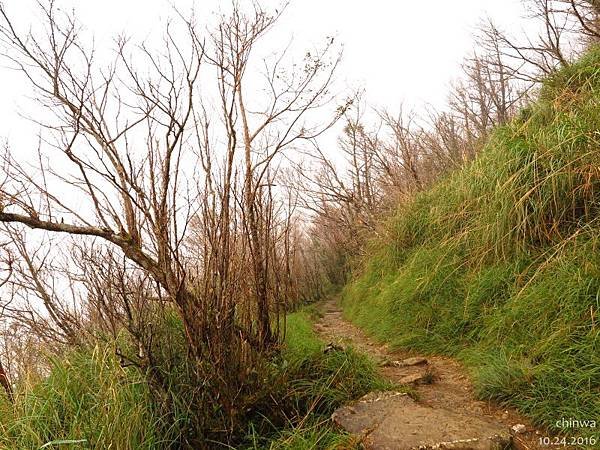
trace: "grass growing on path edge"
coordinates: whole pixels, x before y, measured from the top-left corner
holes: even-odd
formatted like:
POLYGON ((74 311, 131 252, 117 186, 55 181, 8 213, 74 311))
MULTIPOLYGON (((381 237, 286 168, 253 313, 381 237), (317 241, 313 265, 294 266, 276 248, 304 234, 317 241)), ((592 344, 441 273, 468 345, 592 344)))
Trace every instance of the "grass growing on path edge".
MULTIPOLYGON (((184 403, 178 416, 163 417, 155 405, 145 377, 134 367, 122 368, 112 345, 105 344, 79 350, 51 360, 48 375, 25 380, 17 386, 14 405, 0 394, 0 449, 14 450, 31 449, 97 449, 116 448, 125 450, 187 448, 181 437, 189 421, 184 403)), ((287 339, 280 353, 265 363, 260 375, 261 379, 246 417, 245 428, 237 430, 236 442, 231 444, 211 442, 202 448, 275 449, 303 450, 314 449, 352 449, 359 445, 352 437, 334 429, 328 419, 336 408, 373 390, 387 389, 392 387, 379 377, 374 363, 366 356, 351 349, 323 353, 324 344, 312 329, 313 316, 308 308, 289 315, 287 322, 287 339)))
POLYGON ((369 392, 394 388, 391 383, 381 378, 373 361, 368 357, 350 348, 323 353, 324 343, 313 330, 315 315, 314 308, 305 308, 288 315, 286 339, 280 362, 292 374, 289 379, 287 388, 288 394, 297 395, 300 399, 297 417, 292 418, 286 428, 275 430, 271 436, 261 437, 251 435, 252 445, 247 448, 272 450, 283 449, 298 450, 321 449, 351 449, 358 448, 359 443, 356 438, 334 428, 330 420, 331 413, 338 407, 369 392))

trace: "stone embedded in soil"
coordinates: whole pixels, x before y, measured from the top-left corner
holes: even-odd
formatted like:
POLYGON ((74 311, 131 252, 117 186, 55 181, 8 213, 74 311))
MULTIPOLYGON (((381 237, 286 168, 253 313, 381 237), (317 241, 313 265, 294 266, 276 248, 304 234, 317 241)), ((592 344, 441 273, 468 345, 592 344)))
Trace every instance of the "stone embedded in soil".
POLYGON ((511 430, 516 434, 520 434, 526 432, 526 426, 522 424, 517 424, 513 426, 512 425, 511 430))
POLYGON ((413 358, 408 358, 401 361, 402 365, 405 366, 425 365, 428 364, 428 360, 426 358, 420 357, 411 357, 413 358))
POLYGON ((327 344, 323 350, 323 353, 326 353, 338 351, 344 351, 344 347, 341 346, 331 342, 327 344))
POLYGON ((401 367, 405 367, 421 365, 427 365, 429 361, 425 358, 421 357, 413 357, 398 361, 392 361, 386 360, 384 363, 385 366, 401 367))
POLYGON ((368 394, 353 404, 340 408, 334 412, 332 419, 338 426, 353 434, 363 435, 366 448, 372 450, 446 449, 495 450, 510 448, 511 437, 506 426, 489 422, 481 418, 441 408, 436 409, 420 405, 407 395, 395 392, 376 392, 368 394))
POLYGON ((433 380, 431 373, 427 372, 423 372, 421 373, 417 373, 404 376, 397 380, 399 384, 431 384, 433 380))

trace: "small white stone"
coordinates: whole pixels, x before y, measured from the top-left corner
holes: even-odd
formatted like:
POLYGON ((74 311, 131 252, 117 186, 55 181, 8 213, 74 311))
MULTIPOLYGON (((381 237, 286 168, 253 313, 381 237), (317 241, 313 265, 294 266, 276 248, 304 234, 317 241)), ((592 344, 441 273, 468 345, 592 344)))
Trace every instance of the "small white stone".
POLYGON ((511 430, 516 434, 520 434, 525 432, 526 430, 526 426, 522 424, 517 424, 513 426, 512 425, 511 430))

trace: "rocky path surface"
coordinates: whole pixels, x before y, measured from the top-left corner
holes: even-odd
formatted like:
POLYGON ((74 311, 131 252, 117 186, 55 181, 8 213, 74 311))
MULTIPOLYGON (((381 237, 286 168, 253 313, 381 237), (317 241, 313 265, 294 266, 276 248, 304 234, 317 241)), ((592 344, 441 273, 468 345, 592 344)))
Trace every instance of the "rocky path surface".
POLYGON ((373 392, 354 403, 341 408, 334 413, 333 420, 341 427, 352 433, 362 435, 365 448, 375 450, 432 449, 466 449, 480 450, 512 448, 523 450, 542 449, 537 442, 545 433, 538 431, 524 418, 514 411, 504 409, 486 402, 478 401, 475 397, 472 384, 464 368, 456 361, 447 357, 433 356, 423 357, 392 351, 386 346, 376 343, 357 327, 343 319, 341 311, 336 299, 332 298, 321 306, 322 316, 315 326, 317 332, 332 345, 349 345, 373 357, 379 365, 382 374, 395 383, 412 386, 416 395, 408 395, 395 392, 373 392))

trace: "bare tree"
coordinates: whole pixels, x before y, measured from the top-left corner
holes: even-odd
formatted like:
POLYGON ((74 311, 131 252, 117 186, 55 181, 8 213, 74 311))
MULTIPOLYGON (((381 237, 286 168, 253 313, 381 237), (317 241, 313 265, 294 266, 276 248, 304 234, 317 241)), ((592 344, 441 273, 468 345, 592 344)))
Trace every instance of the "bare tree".
POLYGON ((561 67, 569 66, 575 58, 588 48, 590 44, 597 42, 600 36, 599 26, 600 8, 596 0, 523 0, 528 12, 528 17, 540 25, 540 30, 535 36, 527 36, 523 39, 517 39, 500 29, 491 21, 482 28, 481 35, 483 46, 490 54, 500 55, 503 67, 522 80, 528 83, 537 82, 561 67))
MULTIPOLYGON (((9 377, 8 372, 3 363, 0 359, 0 384, 3 388, 9 400, 13 402, 13 391, 11 383, 9 377)), ((0 289, 6 285, 6 284, 11 278, 13 270, 13 259, 11 254, 7 252, 6 264, 2 280, 0 282, 0 289)), ((3 244, 2 246, 6 252, 6 244, 3 244)))
POLYGON ((17 323, 47 343, 66 345, 77 345, 80 341, 79 333, 83 323, 78 304, 80 299, 74 274, 68 268, 68 260, 59 261, 58 255, 51 255, 52 241, 38 241, 34 250, 27 245, 24 233, 10 226, 5 226, 3 232, 10 237, 13 263, 13 274, 7 285, 11 292, 10 299, 2 305, 4 320, 17 323))
POLYGON ((567 4, 573 16, 576 18, 579 25, 581 27, 580 32, 591 42, 597 42, 600 38, 600 3, 596 0, 561 0, 561 2, 567 4))
MULTIPOLYGON (((235 399, 246 368, 256 353, 272 348, 278 341, 278 331, 273 328, 291 291, 279 284, 290 277, 292 213, 276 186, 279 161, 284 150, 319 136, 343 114, 346 105, 336 108, 330 86, 340 57, 331 38, 322 49, 306 53, 301 66, 290 73, 284 70, 285 53, 262 61, 265 87, 259 99, 249 99, 248 73, 259 67, 251 53, 282 13, 271 15, 257 6, 245 12, 236 3, 212 34, 202 37, 193 21, 181 18, 180 26, 168 24, 160 52, 153 52, 146 43, 135 47, 127 39, 119 38, 113 62, 103 68, 96 62, 94 48, 84 43, 84 32, 71 15, 63 14, 52 0, 42 7, 48 34, 19 33, 5 6, 0 5, 0 35, 8 50, 5 55, 33 86, 42 105, 54 114, 52 120, 38 121, 46 130, 32 167, 17 156, 22 152, 7 150, 3 158, 3 182, 0 188, 0 222, 14 225, 20 234, 21 226, 72 236, 82 242, 100 242, 120 250, 121 257, 141 274, 123 279, 123 267, 105 255, 102 260, 112 275, 86 287, 96 294, 97 315, 110 324, 112 313, 139 343, 147 348, 151 334, 140 334, 141 322, 128 309, 142 308, 142 298, 135 299, 122 293, 136 286, 143 298, 161 298, 176 308, 182 320, 190 353, 203 374, 212 377, 216 395, 229 414, 236 414, 235 399), (121 286, 119 307, 103 306, 98 286, 121 286), (331 120, 311 119, 311 112, 332 105, 331 120), (217 100, 199 89, 202 76, 216 87, 217 100), (195 234, 197 248, 190 249, 190 238, 195 234), (208 360, 214 369, 202 372, 208 360), (137 67, 148 67, 148 73, 142 73, 137 67)), ((67 335, 71 335, 71 318, 54 308, 51 289, 39 275, 41 270, 31 258, 28 282, 34 285, 67 335)), ((153 367, 146 350, 142 358, 129 358, 146 367, 153 367)), ((23 259, 29 253, 21 246, 23 259)))

